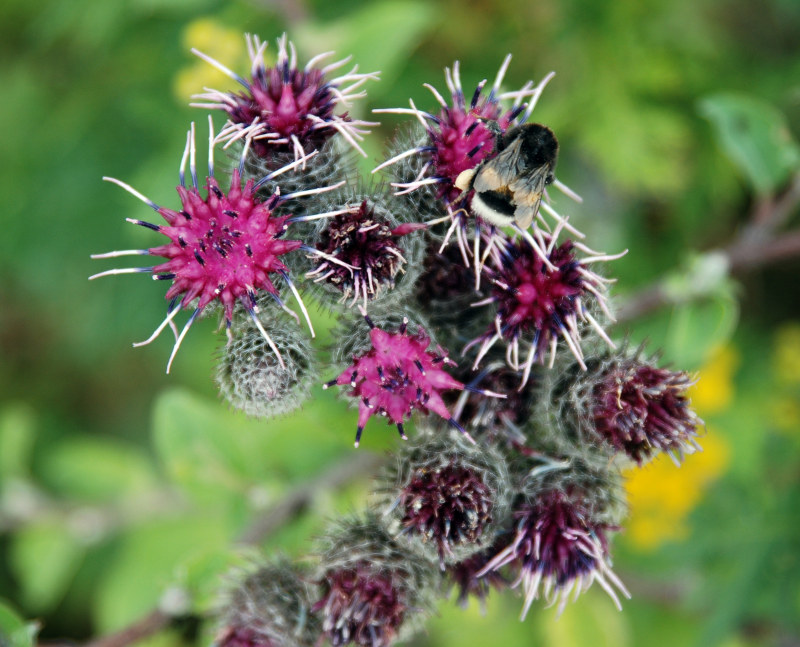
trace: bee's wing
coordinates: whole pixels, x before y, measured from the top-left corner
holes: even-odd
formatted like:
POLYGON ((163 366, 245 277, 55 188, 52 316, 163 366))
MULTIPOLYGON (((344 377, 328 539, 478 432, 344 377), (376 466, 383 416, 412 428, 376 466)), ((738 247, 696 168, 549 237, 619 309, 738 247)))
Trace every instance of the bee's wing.
POLYGON ((524 162, 520 158, 521 141, 517 139, 486 163, 478 171, 474 178, 473 187, 477 192, 496 191, 509 187, 524 171, 524 162))
POLYGON ((515 221, 521 228, 526 229, 530 226, 538 213, 544 190, 547 183, 547 178, 550 171, 550 165, 537 169, 534 173, 517 177, 508 185, 513 197, 513 201, 516 206, 514 216, 515 221))

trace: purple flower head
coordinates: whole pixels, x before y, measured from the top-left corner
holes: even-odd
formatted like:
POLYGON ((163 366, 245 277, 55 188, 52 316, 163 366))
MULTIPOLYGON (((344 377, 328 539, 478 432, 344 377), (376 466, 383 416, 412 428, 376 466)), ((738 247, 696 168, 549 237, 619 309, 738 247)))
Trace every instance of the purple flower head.
POLYGON ((394 278, 407 262, 404 251, 399 242, 400 238, 412 232, 426 228, 421 224, 406 223, 393 227, 376 211, 376 207, 364 198, 360 204, 331 221, 321 233, 316 248, 323 254, 319 266, 307 275, 315 278, 315 282, 323 282, 333 286, 343 294, 343 299, 353 297, 353 304, 361 299, 366 307, 367 301, 376 297, 383 287, 391 289, 394 285, 394 278))
POLYGON ((400 492, 397 502, 402 519, 401 523, 406 533, 418 535, 424 541, 432 542, 438 551, 441 568, 444 569, 445 557, 453 555, 453 545, 479 544, 488 525, 492 520, 493 505, 495 497, 480 473, 469 466, 453 462, 436 470, 418 469, 400 492))
POLYGON ((557 614, 561 614, 570 596, 576 597, 597 581, 613 600, 617 608, 621 609, 617 590, 626 597, 630 596, 623 584, 610 568, 606 533, 613 528, 607 524, 593 521, 589 510, 583 506, 580 497, 568 495, 558 490, 552 490, 541 494, 521 507, 515 515, 518 521, 515 534, 511 541, 490 560, 478 575, 483 576, 508 564, 516 577, 511 587, 522 585, 525 599, 521 618, 525 617, 533 601, 542 595, 549 605, 557 605, 557 614))
POLYGON ((420 121, 427 135, 427 142, 394 156, 375 169, 384 168, 410 156, 422 156, 426 161, 414 181, 392 183, 402 192, 411 192, 425 185, 435 185, 439 197, 449 209, 463 192, 454 185, 461 172, 474 168, 494 152, 495 135, 486 122, 494 122, 502 133, 511 126, 524 123, 529 117, 542 90, 552 76, 548 75, 535 89, 530 81, 517 91, 503 92, 500 88, 511 59, 509 54, 505 59, 488 94, 482 94, 487 80, 480 81, 468 104, 461 84, 459 62, 455 62, 452 69, 445 68, 445 76, 450 98, 450 103, 431 84, 425 84, 439 105, 438 115, 419 110, 411 100, 409 108, 380 109, 373 112, 384 113, 411 114, 420 121), (512 107, 507 108, 500 102, 513 99, 512 107), (529 103, 522 103, 527 98, 529 103))
MULTIPOLYGON (((257 299, 260 293, 267 293, 283 307, 274 279, 281 276, 298 301, 310 324, 305 308, 282 260, 284 255, 300 248, 316 253, 300 241, 282 238, 290 222, 288 216, 278 215, 275 210, 280 203, 297 195, 275 193, 265 202, 258 200, 256 192, 262 181, 248 180, 242 187, 241 166, 233 171, 229 191, 223 193, 214 175, 213 151, 216 141, 210 117, 209 175, 206 181, 206 197, 201 196, 195 163, 194 123, 189 133, 180 169, 180 184, 177 189, 182 204, 179 211, 159 206, 123 182, 112 178, 103 178, 120 186, 146 203, 166 221, 166 226, 129 218, 129 221, 165 235, 170 240, 162 245, 146 249, 117 251, 96 255, 92 258, 106 258, 129 255, 163 256, 167 261, 153 266, 115 269, 92 275, 91 279, 107 275, 127 273, 149 273, 155 280, 173 281, 166 294, 169 304, 167 317, 149 339, 134 346, 151 343, 169 324, 175 330, 173 320, 179 310, 193 307, 193 312, 181 333, 175 332, 176 342, 167 366, 167 373, 184 337, 197 317, 211 304, 221 304, 228 329, 232 321, 235 304, 239 303, 248 313, 283 365, 280 354, 256 315, 259 310, 257 299), (186 160, 190 160, 191 187, 186 186, 186 160)), ((266 176, 267 180, 301 164, 311 156, 307 156, 266 176)), ((311 189, 304 193, 321 192, 329 188, 311 189)), ((242 161, 248 148, 245 144, 242 161)))
POLYGON ((595 431, 616 449, 623 452, 640 464, 658 451, 665 451, 678 463, 678 456, 696 451, 699 447, 696 442, 697 428, 703 423, 690 406, 687 390, 694 382, 686 372, 675 372, 658 368, 630 357, 614 364, 603 374, 593 391, 593 406, 591 414, 595 431))
POLYGON ((463 389, 465 385, 450 376, 442 367, 449 362, 447 351, 438 346, 435 352, 429 350, 430 339, 421 327, 414 336, 407 333, 407 318, 397 332, 388 332, 377 328, 362 308, 362 312, 370 328, 369 334, 372 346, 369 351, 353 359, 353 364, 343 371, 339 377, 325 384, 324 388, 335 385, 351 385, 350 395, 359 399, 358 425, 355 446, 358 447, 363 430, 370 417, 380 414, 396 425, 402 438, 406 438, 402 424, 409 419, 415 409, 426 414, 431 411, 444 418, 462 432, 466 433, 452 417, 442 399, 441 391, 451 389, 463 389))
POLYGON ((474 365, 477 369, 481 360, 497 341, 504 340, 508 346, 507 361, 514 370, 523 370, 522 385, 526 384, 534 362, 543 363, 549 349, 551 365, 554 360, 558 339, 563 339, 581 366, 585 370, 580 341, 579 321, 587 321, 610 346, 615 347, 598 322, 588 310, 587 301, 593 301, 613 320, 605 302, 606 280, 588 268, 591 263, 620 257, 599 254, 579 243, 568 240, 556 247, 557 234, 561 228, 557 227, 552 237, 542 237, 537 250, 529 240, 505 241, 489 272, 493 284, 492 295, 481 303, 491 303, 496 310, 495 320, 486 332, 468 345, 481 344, 474 365), (584 258, 578 258, 575 253, 578 249, 588 255, 584 258), (529 344, 528 350, 520 347, 525 343, 529 344), (521 352, 525 359, 520 361, 521 352))
POLYGON ((408 607, 401 581, 389 572, 376 571, 370 562, 361 562, 346 568, 339 568, 326 572, 322 584, 324 595, 311 610, 321 615, 323 631, 334 647, 350 644, 361 645, 367 647, 386 647, 393 642, 404 619, 408 607))
POLYGON ((234 140, 247 136, 253 138, 253 152, 262 158, 279 153, 293 152, 296 159, 321 146, 334 134, 338 133, 363 155, 367 156, 357 142, 363 139, 364 127, 377 124, 351 119, 347 113, 336 114, 335 110, 340 106, 349 107, 352 100, 364 97, 366 93, 358 90, 370 79, 378 80, 378 73, 359 73, 357 64, 349 72, 333 78, 328 78, 330 73, 348 63, 349 57, 320 68, 315 67, 334 52, 328 52, 314 57, 302 69, 298 69, 296 49, 285 34, 277 40, 278 50, 275 67, 267 67, 263 56, 268 43, 248 34, 246 38, 249 56, 252 61, 250 79, 245 79, 210 57, 194 49, 194 53, 242 85, 244 90, 237 93, 212 90, 194 97, 204 102, 191 105, 197 107, 219 109, 227 113, 230 125, 222 132, 225 139, 234 140))

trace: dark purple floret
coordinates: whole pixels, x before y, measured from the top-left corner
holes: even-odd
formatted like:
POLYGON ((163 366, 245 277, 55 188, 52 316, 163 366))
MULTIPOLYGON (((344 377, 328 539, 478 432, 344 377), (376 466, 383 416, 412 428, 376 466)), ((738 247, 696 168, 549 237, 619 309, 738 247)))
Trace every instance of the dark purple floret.
POLYGON ((322 583, 324 594, 321 600, 315 604, 312 610, 321 615, 323 631, 334 647, 350 644, 361 645, 367 647, 386 647, 393 642, 406 614, 407 607, 400 585, 390 573, 376 573, 370 564, 362 563, 350 568, 345 568, 331 571, 326 574, 322 583))
POLYGON ((607 531, 615 529, 607 524, 592 521, 590 513, 577 497, 569 497, 558 490, 541 494, 535 501, 524 504, 514 515, 518 521, 515 536, 501 551, 496 554, 481 572, 481 576, 508 564, 516 577, 511 587, 523 585, 525 600, 521 618, 526 615, 533 601, 542 595, 549 605, 557 605, 558 615, 562 612, 570 596, 576 596, 588 589, 595 580, 605 589, 617 607, 621 608, 616 588, 626 597, 630 596, 622 583, 610 569, 607 536, 607 531))
POLYGON ((660 450, 673 456, 696 451, 697 427, 703 424, 691 407, 687 392, 693 381, 687 373, 660 369, 633 359, 625 360, 608 370, 593 391, 594 403, 592 414, 595 429, 607 442, 640 464, 660 450))
POLYGON ((586 307, 586 302, 592 300, 609 315, 604 294, 606 288, 604 279, 587 268, 591 262, 613 258, 595 253, 580 260, 576 255, 576 249, 589 249, 580 244, 568 240, 556 246, 556 237, 542 240, 546 243, 540 253, 524 240, 504 242, 500 261, 490 270, 493 286, 491 298, 487 299, 496 309, 495 320, 485 333, 469 345, 481 344, 474 366, 478 366, 480 361, 496 342, 502 339, 508 346, 511 368, 522 371, 522 384, 527 383, 533 363, 543 363, 548 355, 552 364, 559 340, 563 339, 581 366, 585 370, 578 320, 589 322, 610 346, 614 345, 586 307))
POLYGON ((480 474, 468 467, 452 464, 436 470, 418 470, 401 492, 398 499, 398 505, 403 513, 402 522, 406 532, 420 535, 423 540, 433 542, 437 548, 442 569, 446 555, 452 555, 452 545, 480 544, 486 526, 491 523, 493 503, 491 491, 481 478, 480 474))
POLYGON ((326 282, 341 290, 345 299, 352 296, 354 302, 363 299, 364 303, 377 296, 382 287, 393 287, 395 277, 405 263, 404 250, 398 244, 398 238, 424 227, 424 225, 403 224, 393 228, 375 212, 374 208, 365 199, 358 208, 331 220, 329 225, 323 230, 316 248, 325 255, 320 264, 309 276, 317 276, 316 282, 326 282))

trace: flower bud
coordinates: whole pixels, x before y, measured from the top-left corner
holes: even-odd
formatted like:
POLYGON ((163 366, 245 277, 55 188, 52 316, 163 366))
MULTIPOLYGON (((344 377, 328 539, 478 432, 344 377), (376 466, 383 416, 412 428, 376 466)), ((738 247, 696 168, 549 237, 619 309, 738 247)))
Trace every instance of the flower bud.
POLYGON ((263 308, 259 318, 270 316, 270 336, 275 346, 279 348, 283 361, 283 366, 262 333, 249 317, 236 317, 231 329, 231 338, 220 351, 215 377, 220 393, 235 408, 255 417, 267 418, 289 412, 300 406, 310 396, 310 389, 317 376, 313 349, 304 331, 275 307, 263 308))
POLYGON ((319 632, 319 625, 316 618, 311 614, 312 596, 316 595, 307 575, 282 557, 250 574, 229 591, 226 605, 221 617, 222 628, 215 642, 217 647, 295 647, 303 645, 312 646, 319 632))
POLYGON ((373 647, 387 647, 397 639, 408 638, 419 629, 422 621, 432 611, 436 584, 436 571, 423 562, 413 559, 390 538, 371 513, 362 518, 352 518, 344 520, 323 538, 320 553, 320 577, 321 597, 312 608, 322 624, 322 631, 334 647, 351 644, 373 647))
POLYGON ((381 479, 381 509, 385 511, 381 519, 400 544, 431 561, 438 561, 443 571, 446 565, 463 561, 493 542, 496 534, 506 521, 512 489, 503 457, 495 449, 474 445, 456 432, 436 432, 420 430, 419 437, 401 449, 394 465, 386 470, 381 479))

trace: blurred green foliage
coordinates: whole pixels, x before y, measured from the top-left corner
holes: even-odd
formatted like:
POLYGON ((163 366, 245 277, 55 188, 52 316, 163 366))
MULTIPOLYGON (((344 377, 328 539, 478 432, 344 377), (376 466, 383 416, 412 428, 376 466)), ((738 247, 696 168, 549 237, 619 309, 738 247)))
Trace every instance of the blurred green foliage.
MULTIPOLYGON (((215 398, 211 376, 217 339, 210 321, 196 327, 183 346, 170 377, 163 374, 169 347, 165 340, 133 351, 129 343, 147 337, 167 307, 158 288, 141 277, 126 276, 89 283, 91 253, 150 244, 151 234, 126 225, 124 217, 142 217, 144 206, 100 177, 122 178, 160 204, 174 205, 178 163, 188 122, 205 118, 175 94, 179 75, 196 63, 183 42, 188 27, 202 17, 232 32, 252 31, 271 41, 287 29, 306 57, 330 49, 353 54, 363 71, 381 69, 383 80, 369 86, 369 107, 435 106, 423 82, 444 89, 443 68, 459 59, 466 89, 494 73, 507 52, 514 54, 506 82, 510 88, 557 70, 534 115, 557 131, 561 145, 559 177, 585 197, 583 206, 559 203, 598 249, 631 251, 610 269, 623 296, 658 279, 684 301, 630 324, 634 341, 646 338, 679 368, 698 369, 722 346, 740 355, 739 370, 727 372, 735 395, 725 407, 704 414, 711 430, 731 448, 726 472, 704 495, 689 519, 689 535, 646 551, 629 538, 617 543, 617 567, 635 595, 620 615, 597 590, 569 608, 558 624, 547 609, 517 623, 517 600, 494 596, 486 617, 446 605, 419 645, 521 644, 600 645, 790 645, 800 633, 800 527, 800 433, 800 362, 784 376, 775 367, 794 352, 775 331, 800 320, 797 259, 733 280, 706 250, 725 245, 745 225, 752 203, 781 191, 798 168, 800 121, 800 4, 792 0, 628 0, 606 3, 589 0, 419 0, 271 2, 204 0, 133 0, 123 3, 6 0, 0 8, 0 107, 3 205, 0 267, 0 598, 0 629, 12 647, 27 647, 36 641, 36 627, 22 618, 39 618, 42 641, 65 637, 80 640, 122 627, 168 598, 190 613, 211 609, 221 574, 247 556, 233 544, 256 516, 292 488, 352 451, 353 415, 321 390, 300 415, 262 424, 231 412, 215 398)), ((367 473, 352 489, 327 493, 265 546, 302 554, 329 514, 362 505, 369 484, 367 473)), ((389 117, 367 142, 366 171, 383 155, 382 143, 402 120, 389 117)), ((360 451, 384 450, 397 440, 374 429, 360 451)), ((168 633, 161 644, 192 643, 194 633, 168 633)))

